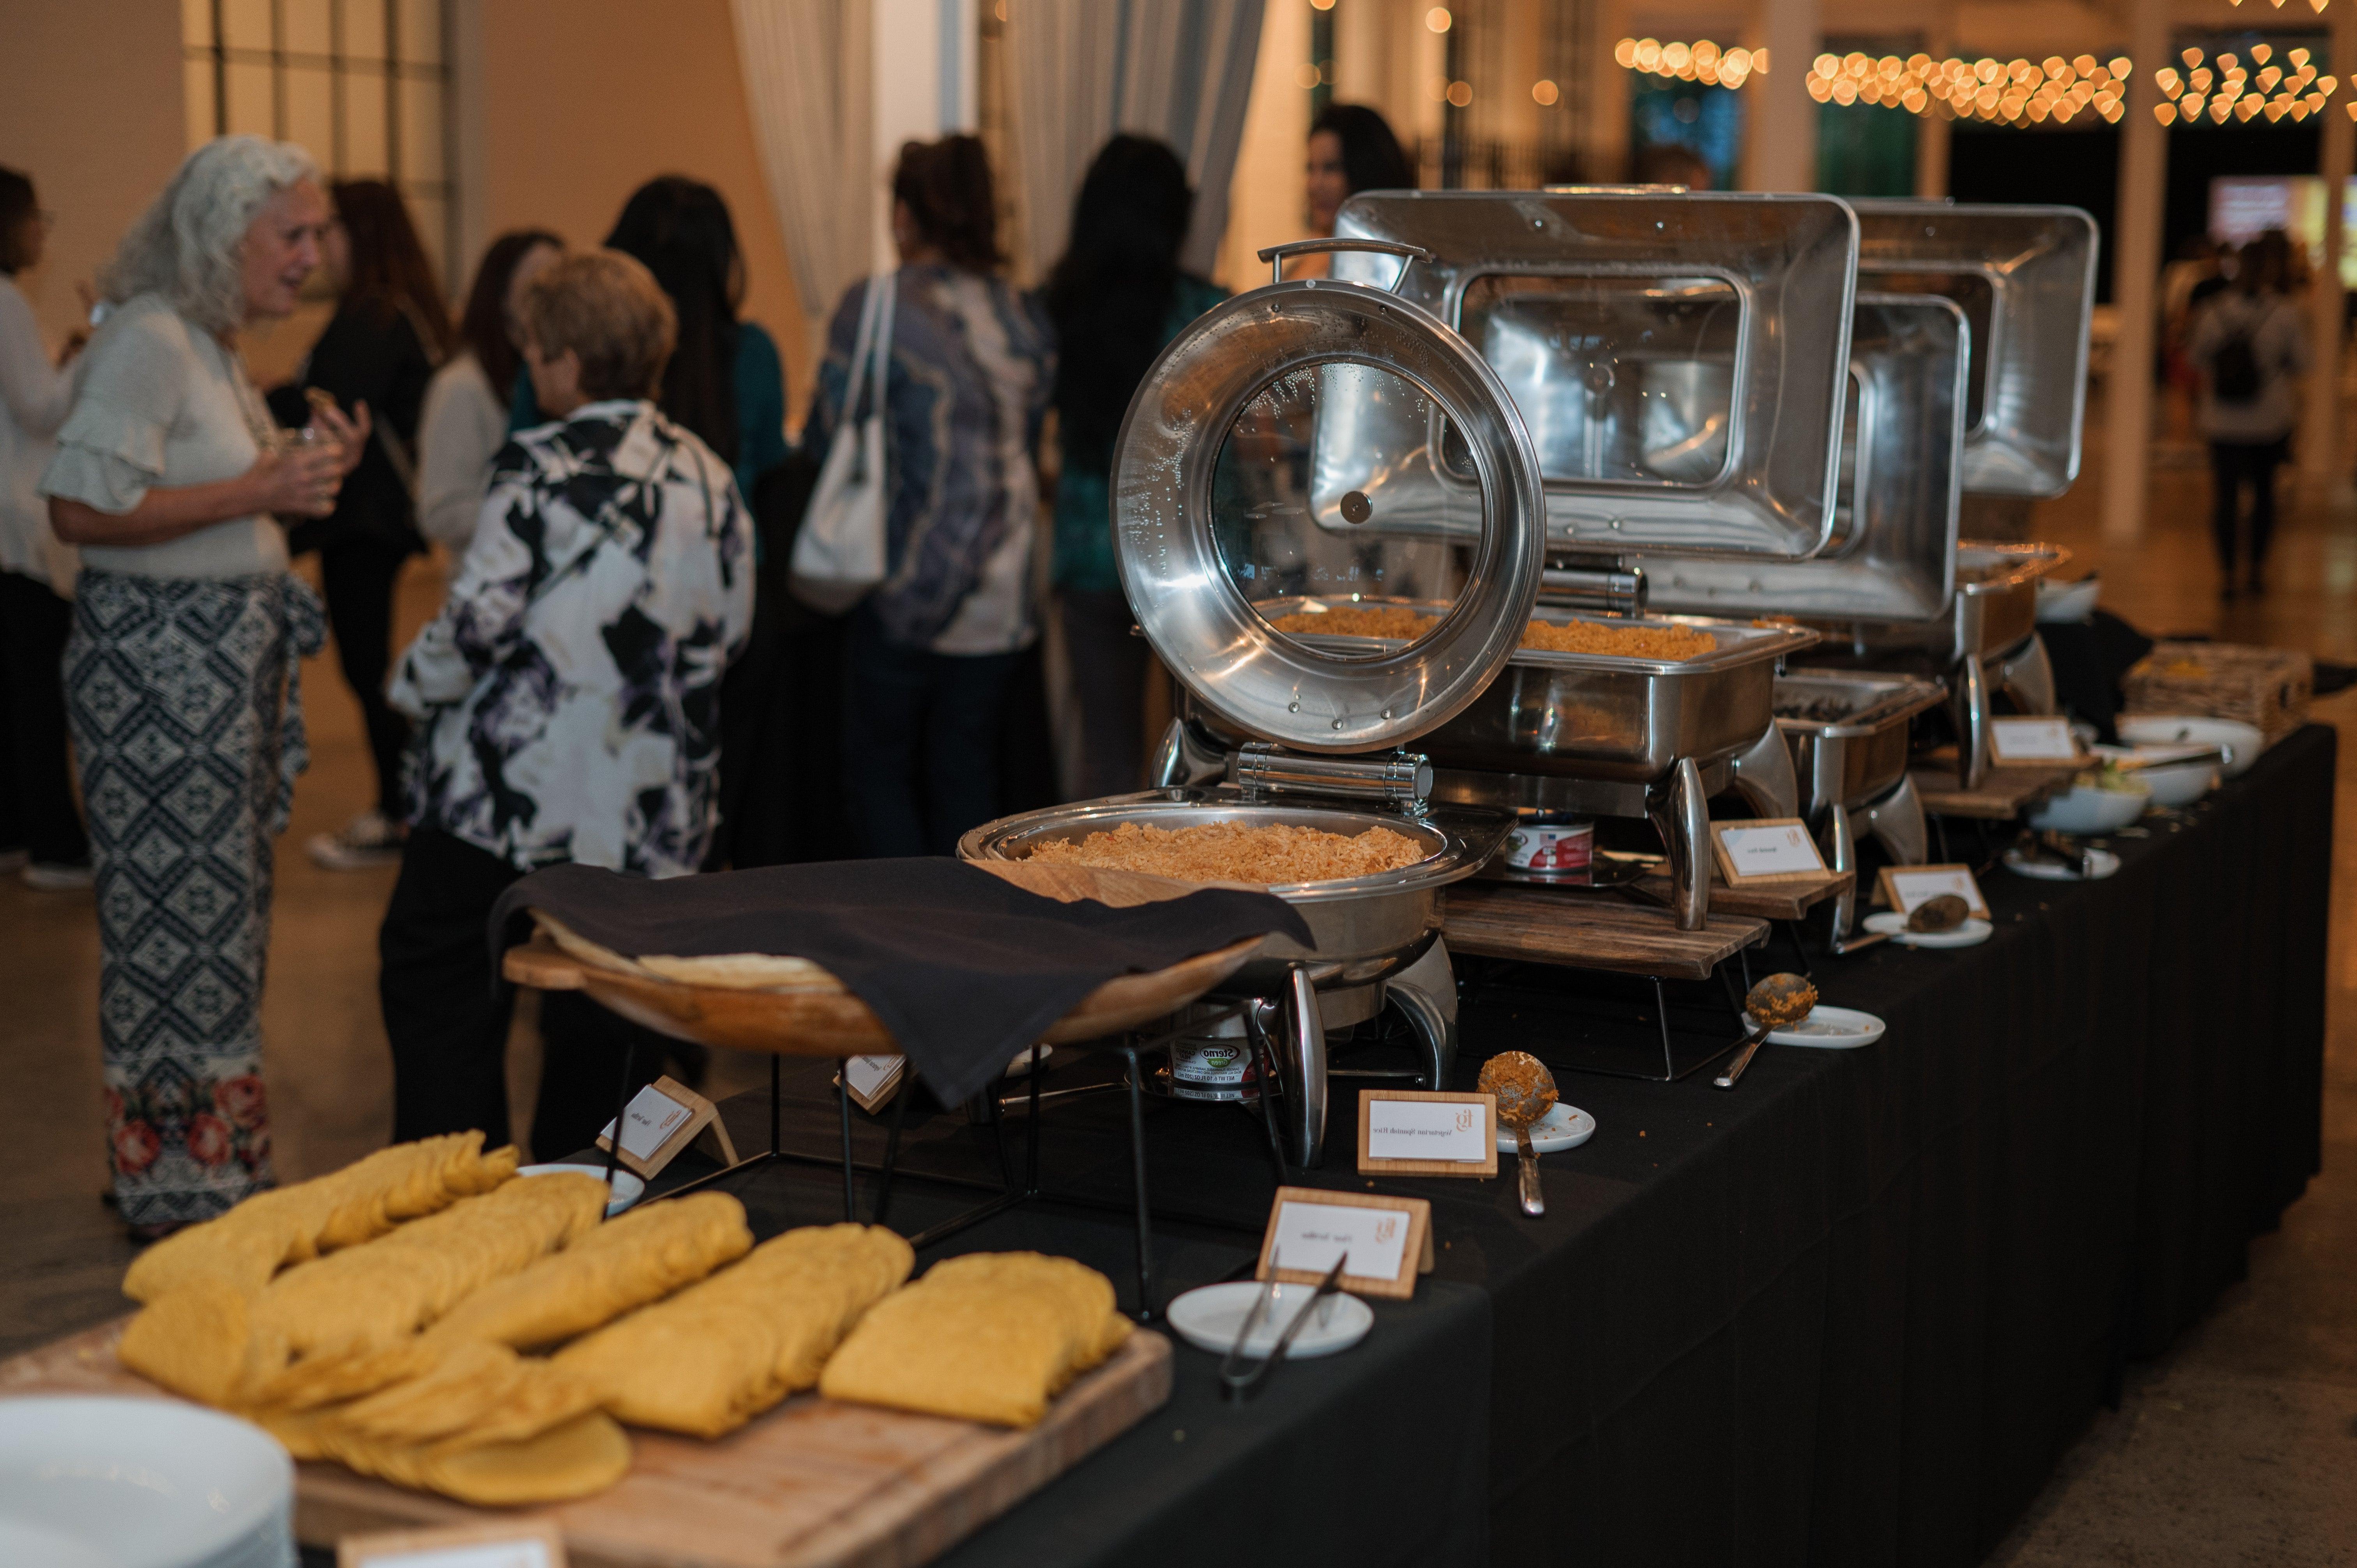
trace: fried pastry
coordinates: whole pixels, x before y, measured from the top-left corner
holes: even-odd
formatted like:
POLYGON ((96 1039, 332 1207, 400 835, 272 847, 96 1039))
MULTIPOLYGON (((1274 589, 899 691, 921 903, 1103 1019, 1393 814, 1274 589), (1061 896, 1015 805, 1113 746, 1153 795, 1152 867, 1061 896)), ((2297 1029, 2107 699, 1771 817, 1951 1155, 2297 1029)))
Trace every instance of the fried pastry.
POLYGON ((265 1368, 274 1370, 303 1357, 322 1352, 343 1354, 390 1345, 437 1319, 471 1291, 522 1269, 594 1228, 602 1217, 608 1192, 602 1180, 582 1173, 558 1172, 514 1182, 457 1203, 440 1213, 404 1224, 368 1247, 351 1248, 292 1268, 256 1296, 251 1317, 265 1368))
POLYGON ((708 1437, 717 1436, 815 1381, 827 1358, 869 1306, 907 1278, 914 1254, 905 1240, 883 1228, 846 1224, 791 1230, 753 1250, 733 1266, 576 1342, 558 1353, 553 1363, 595 1388, 605 1409, 625 1422, 708 1437))
POLYGON ((593 1329, 645 1303, 655 1301, 744 1255, 754 1244, 740 1201, 724 1193, 703 1193, 648 1205, 596 1228, 563 1250, 467 1295, 428 1330, 435 1338, 473 1338, 525 1349, 555 1344, 593 1329))
POLYGON ((829 1361, 818 1386, 827 1397, 1016 1427, 1029 1427, 1042 1419, 1049 1399, 1122 1345, 1132 1327, 1115 1310, 1113 1288, 1103 1275, 1070 1260, 1032 1253, 974 1254, 937 1264, 923 1279, 877 1304, 829 1361))
POLYGON ((393 1145, 327 1176, 255 1195, 214 1219, 188 1228, 149 1247, 131 1264, 121 1288, 134 1300, 151 1303, 179 1284, 198 1279, 221 1280, 252 1295, 264 1288, 281 1267, 374 1239, 403 1221, 436 1212, 458 1198, 488 1192, 515 1174, 519 1153, 511 1146, 484 1155, 479 1131, 393 1145))

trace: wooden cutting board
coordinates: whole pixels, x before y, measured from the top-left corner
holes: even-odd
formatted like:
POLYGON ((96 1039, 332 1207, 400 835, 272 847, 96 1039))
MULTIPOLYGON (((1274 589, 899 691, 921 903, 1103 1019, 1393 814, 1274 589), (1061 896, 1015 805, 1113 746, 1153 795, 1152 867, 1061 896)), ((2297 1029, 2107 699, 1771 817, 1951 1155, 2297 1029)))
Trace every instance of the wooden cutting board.
MULTIPOLYGON (((1021 1433, 801 1396, 714 1443, 633 1429, 634 1465, 621 1483, 592 1498, 542 1509, 487 1510, 389 1486, 323 1462, 297 1466, 296 1533, 305 1543, 328 1546, 347 1533, 532 1518, 553 1519, 564 1534, 572 1568, 912 1568, 930 1561, 1164 1404, 1171 1390, 1171 1345, 1159 1334, 1139 1330, 1114 1358, 1064 1391, 1038 1427, 1021 1433)), ((0 1363, 0 1395, 116 1393, 172 1398, 121 1367, 113 1351, 124 1324, 119 1321, 0 1363)))

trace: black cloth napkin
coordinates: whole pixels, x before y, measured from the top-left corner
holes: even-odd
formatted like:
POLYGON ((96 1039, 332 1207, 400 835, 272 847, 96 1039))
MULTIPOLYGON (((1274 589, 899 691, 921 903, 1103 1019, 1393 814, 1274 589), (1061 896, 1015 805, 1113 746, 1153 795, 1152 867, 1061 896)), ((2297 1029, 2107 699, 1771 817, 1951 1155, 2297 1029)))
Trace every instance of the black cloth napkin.
POLYGON ((953 859, 932 857, 795 865, 654 880, 571 864, 536 871, 509 886, 490 914, 493 956, 529 935, 524 912, 540 908, 582 937, 627 955, 710 956, 748 952, 798 956, 821 965, 869 1006, 891 1032, 916 1072, 946 1103, 956 1104, 995 1079, 1009 1060, 1101 983, 1124 973, 1157 970, 1248 936, 1283 931, 1306 947, 1315 944, 1301 916, 1276 896, 1211 887, 1177 899, 1124 908, 1041 897, 953 859))
POLYGON ((2041 623, 2036 630, 2046 647, 2059 704, 2064 711, 2096 727, 2100 742, 2117 744, 2116 719, 2123 705, 2124 681, 2129 670, 2151 650, 2154 641, 2132 624, 2108 611, 2098 609, 2083 623, 2041 623))

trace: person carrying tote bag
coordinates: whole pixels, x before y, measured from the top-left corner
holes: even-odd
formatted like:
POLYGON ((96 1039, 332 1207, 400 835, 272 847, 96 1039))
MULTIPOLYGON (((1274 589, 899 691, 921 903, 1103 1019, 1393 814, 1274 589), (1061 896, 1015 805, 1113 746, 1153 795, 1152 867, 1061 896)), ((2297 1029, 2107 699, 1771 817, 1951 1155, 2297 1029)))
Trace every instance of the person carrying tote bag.
POLYGON ((886 289, 872 280, 846 291, 828 325, 826 354, 802 440, 846 479, 823 485, 803 540, 840 538, 851 472, 873 487, 881 549, 861 570, 881 570, 844 619, 842 792, 856 843, 866 856, 952 854, 959 834, 996 814, 1004 725, 1022 654, 1037 639, 1030 570, 1040 532, 1035 457, 1054 369, 1052 332, 1040 304, 1002 276, 992 177, 981 142, 960 135, 903 146, 891 185, 893 237, 902 263, 886 289), (888 439, 868 421, 889 417, 888 439))
POLYGON ((845 415, 832 441, 803 523, 795 539, 790 571, 790 592, 810 607, 829 616, 848 610, 884 580, 887 569, 887 400, 898 274, 887 274, 871 278, 866 289, 843 406, 845 415), (863 390, 872 391, 866 418, 856 417, 863 390))

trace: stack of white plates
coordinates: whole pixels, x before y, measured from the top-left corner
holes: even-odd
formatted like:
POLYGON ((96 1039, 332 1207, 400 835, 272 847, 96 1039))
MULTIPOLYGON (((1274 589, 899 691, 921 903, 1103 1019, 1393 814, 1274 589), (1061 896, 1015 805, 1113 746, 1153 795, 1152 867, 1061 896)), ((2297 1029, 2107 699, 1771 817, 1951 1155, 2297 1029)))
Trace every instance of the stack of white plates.
POLYGON ((61 1397, 0 1400, 0 1563, 97 1568, 294 1568, 296 1559, 292 1531, 293 1466, 285 1450, 259 1428, 224 1415, 174 1402, 131 1398, 61 1397))

